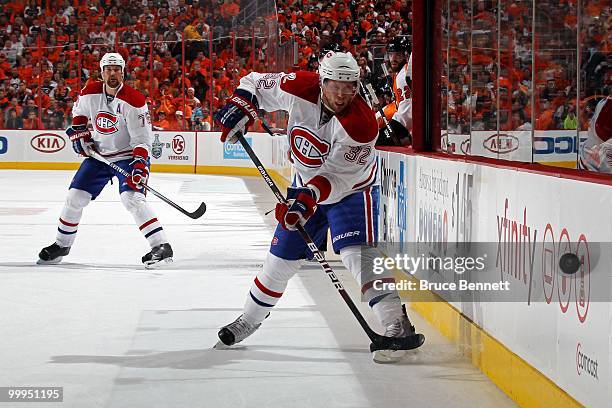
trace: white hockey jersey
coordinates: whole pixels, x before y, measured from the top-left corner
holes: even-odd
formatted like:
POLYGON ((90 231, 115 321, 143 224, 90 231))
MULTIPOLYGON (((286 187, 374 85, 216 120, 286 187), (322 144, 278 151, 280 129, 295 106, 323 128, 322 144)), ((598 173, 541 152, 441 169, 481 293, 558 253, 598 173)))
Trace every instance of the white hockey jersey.
MULTIPOLYGON (((384 107, 383 112, 388 120, 392 119, 398 122, 410 132, 412 129, 412 92, 411 88, 412 72, 412 53, 407 63, 403 65, 399 72, 393 78, 393 85, 394 101, 384 107)), ((379 119, 379 126, 384 126, 380 112, 376 112, 376 118, 379 119)))
POLYGON ((584 144, 580 149, 579 162, 580 168, 605 173, 612 173, 612 97, 608 97, 601 100, 597 105, 593 116, 589 124, 588 135, 587 139, 584 144))
POLYGON ((334 116, 327 122, 320 125, 322 106, 318 74, 311 72, 300 72, 288 74, 263 74, 254 72, 242 78, 238 87, 256 95, 260 108, 269 112, 283 110, 289 113, 287 133, 293 164, 296 174, 296 184, 314 186, 318 191, 319 203, 326 204, 336 203, 353 192, 361 191, 377 183, 377 165, 374 147, 378 133, 377 125, 374 113, 360 96, 356 96, 350 106, 342 113, 334 116))
POLYGON ((146 147, 150 153, 152 141, 152 127, 148 108, 143 94, 125 84, 121 85, 114 99, 109 103, 106 96, 102 82, 96 81, 83 88, 72 110, 73 118, 73 124, 85 124, 89 119, 93 127, 92 136, 96 150, 110 161, 115 161, 132 158, 132 149, 137 146, 146 147))
POLYGON ((393 119, 402 124, 409 132, 412 128, 412 95, 411 86, 409 85, 407 79, 412 79, 412 54, 411 54, 408 61, 400 70, 394 79, 394 83, 393 90, 395 94, 395 100, 397 111, 393 114, 393 119))

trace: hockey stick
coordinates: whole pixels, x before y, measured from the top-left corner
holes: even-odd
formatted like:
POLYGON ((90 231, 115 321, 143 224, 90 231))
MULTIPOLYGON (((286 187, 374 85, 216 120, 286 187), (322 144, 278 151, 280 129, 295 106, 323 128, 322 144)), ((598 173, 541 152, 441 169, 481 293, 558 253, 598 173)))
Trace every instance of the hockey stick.
MULTIPOLYGON (((197 219, 201 217, 206 211, 206 205, 203 201, 200 205, 194 212, 190 212, 181 207, 169 199, 146 184, 142 184, 142 187, 149 191, 163 201, 176 209, 182 213, 193 219, 197 219)), ((119 173, 126 177, 130 177, 131 175, 123 169, 114 163, 109 161, 104 157, 98 153, 94 151, 89 151, 89 156, 101 162, 106 164, 114 170, 119 173)))
MULTIPOLYGON (((333 284, 371 341, 370 348, 371 353, 377 350, 408 350, 420 347, 424 343, 425 337, 421 334, 416 334, 405 337, 387 337, 378 334, 371 329, 328 263, 325 258, 302 225, 298 223, 296 226, 298 231, 317 261, 331 280, 333 284)), ((287 203, 287 201, 249 144, 244 137, 242 133, 237 133, 238 139, 260 173, 280 203, 287 203)), ((263 128, 271 135, 273 135, 268 126, 261 120, 263 128)))
POLYGON ((374 91, 371 84, 368 83, 365 87, 360 81, 360 84, 364 90, 364 94, 368 95, 368 101, 373 108, 374 104, 378 105, 378 111, 382 118, 385 125, 385 133, 397 146, 401 146, 401 142, 398 137, 392 129, 390 123, 385 114, 383 108, 379 104, 379 100, 374 91))

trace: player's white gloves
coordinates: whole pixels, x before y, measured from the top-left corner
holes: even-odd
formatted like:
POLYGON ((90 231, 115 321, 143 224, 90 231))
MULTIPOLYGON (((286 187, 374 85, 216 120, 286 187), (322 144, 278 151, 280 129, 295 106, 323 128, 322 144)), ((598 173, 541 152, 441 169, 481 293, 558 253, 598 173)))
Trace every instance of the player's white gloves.
POLYGON ((91 150, 93 150, 93 140, 90 132, 87 128, 87 125, 72 125, 66 129, 66 133, 72 143, 73 150, 78 154, 85 157, 88 157, 91 150))
POLYGON ((231 97, 228 101, 214 116, 215 122, 222 128, 221 142, 225 142, 229 137, 229 142, 236 143, 237 139, 236 134, 241 133, 245 134, 258 117, 257 113, 258 103, 256 96, 247 91, 242 89, 236 89, 231 97))

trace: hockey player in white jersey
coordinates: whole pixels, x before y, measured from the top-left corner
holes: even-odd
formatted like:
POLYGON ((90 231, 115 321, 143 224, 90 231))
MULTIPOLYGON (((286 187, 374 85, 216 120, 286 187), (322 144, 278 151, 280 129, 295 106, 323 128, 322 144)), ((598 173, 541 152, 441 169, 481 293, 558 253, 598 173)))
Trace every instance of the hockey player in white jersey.
POLYGON ((150 163, 149 156, 152 140, 151 122, 144 95, 123 83, 125 61, 119 53, 106 53, 99 63, 103 81, 96 81, 83 88, 73 108, 73 123, 66 131, 76 153, 87 157, 81 164, 70 185, 68 195, 59 219, 55 243, 42 249, 39 254, 39 264, 57 264, 69 253, 75 238, 84 207, 94 200, 113 177, 117 177, 121 202, 132 215, 141 232, 149 243, 152 250, 141 258, 146 267, 153 267, 162 262, 172 262, 173 252, 161 224, 146 201, 142 185, 147 183, 150 163), (88 156, 92 149, 129 173, 128 178, 111 169, 108 165, 88 156), (93 132, 88 130, 88 120, 92 122, 93 132))
MULTIPOLYGON (((247 298, 243 313, 239 318, 219 331, 220 345, 232 345, 243 340, 258 328, 282 295, 290 278, 298 271, 303 259, 311 258, 312 254, 296 229, 297 223, 301 223, 317 245, 322 244, 330 227, 334 252, 340 254, 343 263, 361 285, 362 298, 369 303, 388 336, 406 336, 414 333, 414 328, 408 319, 397 292, 389 290, 375 290, 373 283, 361 270, 361 245, 377 242, 378 187, 377 164, 374 151, 378 130, 374 113, 357 93, 360 67, 350 53, 330 51, 321 61, 318 73, 308 72, 272 74, 252 73, 242 78, 238 87, 228 102, 214 117, 222 129, 221 141, 236 142, 235 133, 244 133, 257 117, 257 109, 269 111, 286 110, 289 114, 287 133, 295 174, 293 186, 288 188, 287 196, 289 204, 277 204, 275 213, 278 223, 263 269, 255 278, 247 298)), ((406 351, 379 350, 374 353, 374 361, 384 363, 398 361, 406 351)), ((375 276, 390 282, 395 278, 390 274, 375 276)))
POLYGON ((612 96, 609 95, 598 103, 593 116, 590 120, 587 139, 580 149, 579 162, 579 168, 587 170, 606 173, 612 173, 612 96))
MULTIPOLYGON (((406 37, 396 37, 387 47, 387 53, 390 65, 393 84, 392 89, 394 95, 394 99, 391 103, 384 107, 383 112, 387 118, 392 131, 404 146, 411 143, 412 117, 412 56, 408 42, 406 37)), ((381 137, 376 145, 385 145, 394 144, 390 138, 383 139, 385 133, 381 131, 381 137)), ((377 113, 379 127, 384 127, 385 123, 381 115, 377 113)))

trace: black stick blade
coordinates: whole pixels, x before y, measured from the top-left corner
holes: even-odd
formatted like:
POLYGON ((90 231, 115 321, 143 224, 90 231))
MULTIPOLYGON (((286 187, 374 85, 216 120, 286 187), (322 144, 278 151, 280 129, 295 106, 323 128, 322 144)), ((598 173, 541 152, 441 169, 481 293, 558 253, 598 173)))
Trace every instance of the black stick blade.
POLYGON ((185 212, 186 215, 193 219, 197 219, 201 217, 205 213, 207 208, 205 203, 203 201, 198 208, 193 212, 185 212))
POLYGON ((409 350, 417 348, 424 344, 425 339, 424 335, 419 333, 404 337, 392 337, 378 336, 375 341, 370 344, 370 351, 373 352, 379 350, 409 350))

